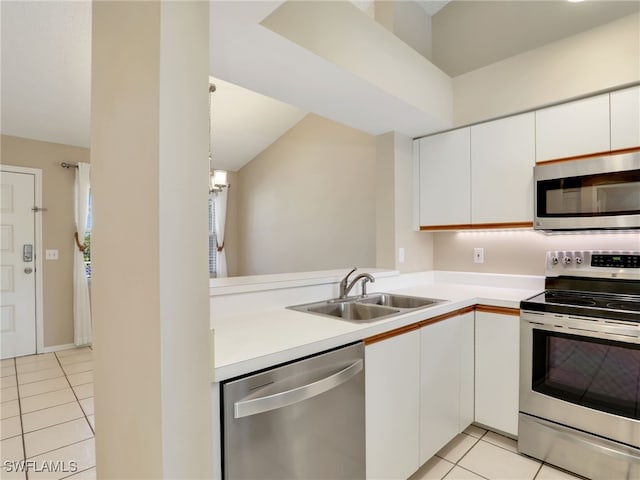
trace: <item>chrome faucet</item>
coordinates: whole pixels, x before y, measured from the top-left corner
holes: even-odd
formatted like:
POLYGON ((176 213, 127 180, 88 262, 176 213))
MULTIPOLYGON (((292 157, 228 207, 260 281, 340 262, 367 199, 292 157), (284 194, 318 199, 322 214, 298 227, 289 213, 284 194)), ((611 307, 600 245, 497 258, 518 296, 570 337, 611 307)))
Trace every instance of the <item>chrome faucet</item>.
POLYGON ((351 274, 355 272, 358 268, 354 268, 340 281, 340 294, 339 298, 343 299, 347 297, 349 293, 358 281, 361 280, 362 282, 362 296, 366 295, 366 285, 368 282, 375 283, 375 278, 371 274, 367 273, 362 273, 358 275, 349 283, 349 278, 351 274))

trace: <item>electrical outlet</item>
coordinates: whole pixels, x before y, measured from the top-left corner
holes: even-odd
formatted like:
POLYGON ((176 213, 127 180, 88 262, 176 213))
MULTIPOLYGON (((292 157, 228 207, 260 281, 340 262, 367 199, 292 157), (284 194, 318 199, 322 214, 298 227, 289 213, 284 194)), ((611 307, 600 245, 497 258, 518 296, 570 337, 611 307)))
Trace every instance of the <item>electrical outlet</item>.
POLYGON ((404 263, 405 261, 405 250, 403 247, 399 247, 398 254, 398 262, 400 263, 404 263))
POLYGON ((484 263, 484 248, 474 248, 474 263, 484 263))
POLYGON ((48 260, 58 260, 59 258, 59 253, 57 249, 47 249, 45 253, 45 258, 48 260))

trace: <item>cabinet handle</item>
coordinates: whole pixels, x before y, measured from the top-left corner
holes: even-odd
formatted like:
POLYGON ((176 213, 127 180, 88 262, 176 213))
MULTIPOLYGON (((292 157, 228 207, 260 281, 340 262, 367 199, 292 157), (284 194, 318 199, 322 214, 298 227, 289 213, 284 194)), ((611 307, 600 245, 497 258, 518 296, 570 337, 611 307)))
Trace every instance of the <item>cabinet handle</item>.
POLYGON ((273 410, 304 401, 334 388, 346 382, 363 370, 363 359, 358 360, 336 373, 312 383, 281 392, 258 398, 236 402, 234 405, 234 418, 241 418, 273 410))

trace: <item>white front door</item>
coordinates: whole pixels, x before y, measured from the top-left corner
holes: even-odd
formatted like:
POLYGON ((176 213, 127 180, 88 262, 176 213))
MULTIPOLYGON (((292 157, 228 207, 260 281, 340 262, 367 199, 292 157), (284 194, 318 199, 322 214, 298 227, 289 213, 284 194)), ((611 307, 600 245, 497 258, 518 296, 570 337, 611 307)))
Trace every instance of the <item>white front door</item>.
POLYGON ((0 358, 5 358, 36 353, 36 327, 35 216, 33 209, 35 205, 35 174, 21 173, 1 171, 0 175, 1 181, 1 198, 0 209, 2 217, 0 222, 1 236, 0 241, 1 265, 0 338, 1 336, 0 358))

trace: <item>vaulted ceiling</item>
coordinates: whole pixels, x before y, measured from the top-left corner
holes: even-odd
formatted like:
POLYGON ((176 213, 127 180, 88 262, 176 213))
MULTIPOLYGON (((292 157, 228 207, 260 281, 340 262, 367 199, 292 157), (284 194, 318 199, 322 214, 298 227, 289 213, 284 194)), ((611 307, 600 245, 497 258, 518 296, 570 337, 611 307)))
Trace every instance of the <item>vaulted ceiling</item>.
MULTIPOLYGON (((314 39, 298 29, 305 7, 320 12, 317 2, 288 5, 283 1, 211 1, 211 73, 220 88, 213 96, 215 149, 226 164, 222 167, 235 170, 248 161, 310 111, 374 134, 395 130, 414 136, 447 125, 446 109, 421 96, 416 89, 423 78, 400 79, 384 75, 384 67, 399 61, 395 69, 405 68, 407 63, 428 81, 421 83, 446 96, 446 79, 638 11, 640 1, 587 1, 576 5, 565 1, 425 1, 416 2, 432 15, 432 61, 440 71, 351 5, 325 6, 356 22, 361 33, 378 45, 374 52, 368 50, 360 37, 331 46, 339 36, 338 26, 327 23, 314 39), (353 54, 361 54, 363 62, 354 62, 353 54), (358 46, 359 51, 349 51, 346 44, 358 46)), ((88 147, 90 143, 91 1, 53 2, 1 1, 1 133, 52 142, 88 147)), ((355 0, 363 10, 371 10, 372 0, 355 0)))

